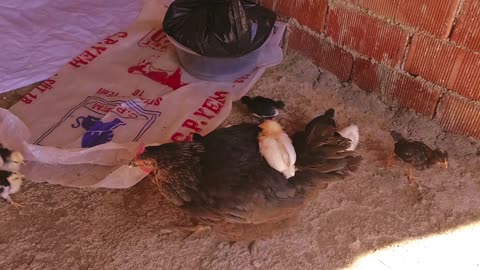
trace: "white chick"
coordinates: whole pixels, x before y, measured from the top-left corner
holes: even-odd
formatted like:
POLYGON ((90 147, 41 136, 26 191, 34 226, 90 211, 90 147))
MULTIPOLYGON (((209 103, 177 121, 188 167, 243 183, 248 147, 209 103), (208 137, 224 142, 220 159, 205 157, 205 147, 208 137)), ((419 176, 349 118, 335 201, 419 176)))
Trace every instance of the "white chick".
POLYGON ((22 154, 20 152, 16 151, 12 151, 6 148, 4 148, 0 143, 0 168, 1 170, 5 170, 13 172, 18 172, 21 164, 24 164, 24 158, 22 154))
POLYGON ((24 175, 21 174, 16 172, 12 172, 0 170, 0 196, 7 201, 17 208, 19 207, 23 207, 24 206, 15 202, 11 199, 10 195, 15 193, 19 191, 22 184, 25 179, 24 175))
POLYGON ((282 127, 275 120, 266 120, 261 124, 259 126, 262 130, 259 135, 258 139, 260 152, 270 166, 274 169, 284 174, 287 179, 295 175, 295 171, 296 153, 291 140, 288 135, 284 132, 282 127))
POLYGON ((347 149, 345 150, 350 151, 354 151, 358 145, 359 141, 359 130, 358 126, 354 125, 351 125, 341 130, 339 133, 342 137, 347 138, 351 140, 351 146, 347 149))

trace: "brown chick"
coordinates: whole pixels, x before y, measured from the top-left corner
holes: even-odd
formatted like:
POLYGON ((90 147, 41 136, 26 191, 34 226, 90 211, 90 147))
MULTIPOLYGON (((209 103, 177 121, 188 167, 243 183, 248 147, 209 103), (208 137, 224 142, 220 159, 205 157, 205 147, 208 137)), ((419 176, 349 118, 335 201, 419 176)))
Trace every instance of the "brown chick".
POLYGON ((419 185, 414 181, 415 177, 413 176, 412 167, 418 170, 424 170, 429 168, 434 165, 438 164, 443 166, 444 168, 448 168, 448 153, 442 151, 438 149, 433 150, 424 143, 420 141, 415 141, 404 138, 400 133, 393 131, 389 132, 393 138, 395 142, 394 149, 394 153, 402 160, 409 165, 408 173, 407 176, 410 182, 419 185))
POLYGON ((357 169, 362 158, 353 151, 346 151, 350 146, 350 140, 341 136, 332 129, 331 125, 322 122, 310 124, 310 128, 295 135, 294 147, 301 145, 307 146, 301 151, 297 151, 297 171, 294 176, 287 180, 283 174, 269 166, 260 153, 258 139, 261 128, 254 124, 242 124, 216 130, 205 136, 194 136, 194 142, 170 143, 157 146, 146 147, 142 153, 130 163, 134 166, 149 167, 163 195, 171 202, 185 211, 200 222, 200 228, 229 224, 248 225, 269 224, 285 220, 298 213, 299 209, 306 205, 309 198, 315 197, 321 189, 325 188, 325 183, 337 179, 341 179, 357 169), (322 128, 312 128, 317 125, 327 127, 330 132, 324 132, 322 128))

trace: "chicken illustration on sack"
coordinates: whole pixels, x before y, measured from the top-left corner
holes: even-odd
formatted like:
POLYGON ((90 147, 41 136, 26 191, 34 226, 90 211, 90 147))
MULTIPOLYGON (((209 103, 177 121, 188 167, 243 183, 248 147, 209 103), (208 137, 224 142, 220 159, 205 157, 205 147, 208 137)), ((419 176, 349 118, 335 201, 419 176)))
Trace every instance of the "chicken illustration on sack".
POLYGON ((158 118, 161 114, 160 112, 143 108, 143 105, 139 105, 137 100, 108 100, 104 98, 95 96, 89 96, 81 103, 72 109, 66 114, 54 125, 36 140, 34 144, 47 145, 51 145, 56 141, 56 143, 67 144, 72 147, 77 147, 88 148, 106 143, 111 141, 122 142, 137 142, 158 118), (57 141, 59 137, 57 133, 65 133, 61 131, 67 126, 78 131, 71 133, 76 135, 76 138, 64 138, 61 143, 57 141), (131 131, 136 129, 136 133, 131 131), (72 145, 71 141, 75 141, 72 145))
MULTIPOLYGON (((188 83, 182 80, 182 76, 187 75, 183 71, 178 62, 173 44, 169 41, 163 29, 159 28, 156 28, 152 30, 137 43, 139 47, 146 47, 161 52, 160 54, 152 55, 148 57, 140 59, 137 64, 128 68, 128 73, 142 75, 152 80, 176 90, 181 87, 187 85, 188 83)), ((187 79, 188 82, 195 78, 190 76, 190 80, 187 79)))
MULTIPOLYGON (((86 131, 82 137, 81 148, 87 148, 103 144, 112 141, 114 135, 113 130, 120 126, 127 125, 123 121, 118 118, 114 118, 112 121, 105 123, 100 120, 96 117, 97 121, 90 121, 91 126, 85 129, 86 131)), ((96 119, 88 115, 87 119, 96 119)), ((80 118, 86 119, 83 117, 77 117, 77 123, 80 118)), ((79 126, 72 125, 73 129, 79 126)))
MULTIPOLYGON (((141 59, 137 65, 132 66, 128 68, 128 73, 139 74, 144 76, 163 85, 165 85, 175 90, 188 84, 182 81, 182 69, 178 66, 175 67, 169 70, 167 70, 153 66, 152 63, 158 59, 162 59, 163 55, 158 56, 153 56, 145 59, 141 59)), ((164 63, 170 63, 165 61, 164 63)))
POLYGON ((172 47, 172 45, 162 28, 154 28, 147 34, 137 43, 139 47, 146 47, 162 52, 166 50, 170 47, 172 47))

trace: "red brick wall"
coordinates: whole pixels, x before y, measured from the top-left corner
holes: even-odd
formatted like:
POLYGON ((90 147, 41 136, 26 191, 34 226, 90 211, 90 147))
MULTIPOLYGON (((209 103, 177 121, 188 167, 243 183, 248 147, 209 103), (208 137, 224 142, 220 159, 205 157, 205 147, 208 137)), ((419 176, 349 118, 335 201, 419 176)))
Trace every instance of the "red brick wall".
POLYGON ((387 102, 395 102, 401 106, 415 111, 436 120, 446 131, 474 137, 480 139, 480 0, 262 0, 261 3, 281 16, 290 18, 287 46, 312 60, 319 66, 337 75, 340 80, 354 83, 364 90, 382 95, 387 102))

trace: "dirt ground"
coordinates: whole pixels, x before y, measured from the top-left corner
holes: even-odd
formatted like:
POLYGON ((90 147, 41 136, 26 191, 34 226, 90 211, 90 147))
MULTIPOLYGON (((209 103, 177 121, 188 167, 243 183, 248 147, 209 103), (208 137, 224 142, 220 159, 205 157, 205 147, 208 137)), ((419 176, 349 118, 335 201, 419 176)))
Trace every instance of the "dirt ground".
MULTIPOLYGON (((249 95, 262 95, 285 101, 286 109, 279 121, 291 132, 299 128, 313 117, 331 107, 337 109, 337 120, 340 126, 356 124, 360 127, 361 141, 359 150, 365 159, 359 172, 344 181, 332 184, 300 213, 296 224, 275 235, 258 240, 253 243, 224 241, 210 230, 185 238, 185 232, 167 233, 160 228, 174 224, 186 224, 190 220, 164 199, 150 182, 145 181, 127 190, 97 190, 70 188, 46 184, 27 183, 21 192, 12 197, 27 206, 20 211, 6 204, 0 204, 0 269, 329 269, 480 269, 480 257, 476 254, 480 248, 480 142, 443 132, 435 123, 408 111, 399 110, 394 106, 386 106, 376 95, 366 93, 350 85, 339 83, 333 75, 320 70, 310 62, 294 54, 289 54, 281 65, 268 70, 251 91, 249 95), (399 161, 396 168, 385 169, 383 159, 394 147, 389 133, 391 129, 448 151, 450 159, 448 170, 437 168, 422 172, 415 172, 420 188, 410 185, 405 176, 405 169, 399 161)), ((245 109, 237 102, 225 124, 254 120, 245 114, 245 109)), ((2 107, 9 107, 20 96, 12 92, 0 99, 2 107)))

